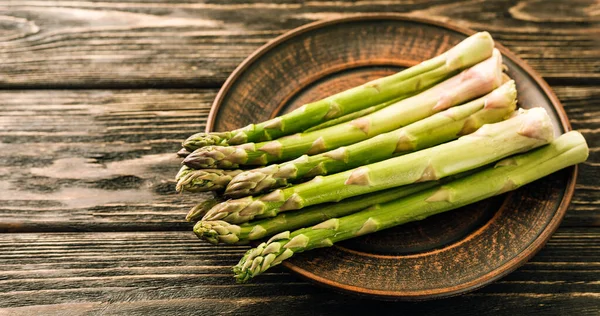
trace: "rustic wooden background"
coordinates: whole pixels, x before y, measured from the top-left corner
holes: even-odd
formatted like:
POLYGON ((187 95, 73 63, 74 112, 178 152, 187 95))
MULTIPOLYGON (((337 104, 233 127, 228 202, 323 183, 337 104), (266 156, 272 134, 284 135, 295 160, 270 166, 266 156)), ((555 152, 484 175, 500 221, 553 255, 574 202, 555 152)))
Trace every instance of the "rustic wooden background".
POLYGON ((382 312, 427 315, 493 314, 600 315, 600 65, 600 4, 595 0, 465 1, 423 0, 306 1, 98 0, 61 1, 39 0, 0 0, 0 233, 0 315, 153 315, 177 313, 204 314, 329 314, 382 312), (312 285, 278 268, 247 285, 235 285, 229 269, 247 248, 241 247, 212 247, 196 240, 183 218, 195 197, 175 194, 172 179, 178 168, 178 159, 172 154, 187 135, 203 129, 210 105, 223 81, 245 57, 269 40, 286 31, 312 21, 346 16, 366 12, 394 12, 446 21, 477 30, 485 30, 526 61, 548 81, 564 105, 574 128, 584 133, 592 150, 588 161, 581 165, 576 193, 563 224, 544 249, 522 268, 493 284, 471 294, 428 303, 396 303, 371 301, 339 294, 312 285))

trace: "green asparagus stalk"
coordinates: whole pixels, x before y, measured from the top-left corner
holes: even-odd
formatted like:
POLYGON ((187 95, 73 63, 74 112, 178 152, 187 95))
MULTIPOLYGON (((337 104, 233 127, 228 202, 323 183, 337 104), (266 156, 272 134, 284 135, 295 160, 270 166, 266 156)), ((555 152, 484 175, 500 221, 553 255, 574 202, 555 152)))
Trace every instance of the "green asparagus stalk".
POLYGON ((240 129, 228 132, 216 133, 198 133, 184 141, 183 146, 190 151, 209 145, 235 145, 250 142, 258 142, 265 141, 296 133, 329 120, 385 102, 392 99, 412 94, 417 91, 426 89, 446 79, 461 70, 472 66, 490 57, 494 44, 493 40, 487 32, 477 33, 463 41, 443 54, 393 75, 378 79, 331 96, 321 100, 303 105, 298 109, 276 118, 257 124, 252 124, 240 129))
POLYGON ((422 191, 401 199, 374 206, 366 210, 343 217, 330 219, 314 226, 291 232, 287 231, 274 236, 268 241, 248 251, 233 269, 236 279, 240 282, 245 282, 297 253, 316 248, 332 246, 336 242, 371 233, 413 221, 421 220, 433 215, 451 210, 497 195, 513 190, 561 169, 585 161, 588 155, 588 148, 582 135, 577 132, 569 132, 558 138, 549 145, 527 153, 505 159, 497 163, 496 166, 441 186, 422 191))
POLYGON ((185 191, 192 192, 198 192, 217 191, 225 189, 226 185, 237 175, 241 173, 244 170, 231 170, 209 169, 203 169, 195 170, 183 165, 176 177, 178 181, 176 187, 177 192, 185 191))
POLYGON ((388 202, 450 181, 474 173, 472 170, 435 181, 430 181, 403 186, 343 200, 339 202, 312 206, 301 210, 283 213, 271 218, 267 218, 237 225, 218 220, 214 221, 199 221, 194 227, 194 232, 198 237, 211 243, 245 244, 251 241, 274 235, 280 232, 310 226, 329 219, 348 215, 364 209, 372 205, 388 202))
POLYGON ((274 217, 280 212, 298 209, 321 203, 337 201, 354 196, 418 182, 435 180, 482 166, 513 154, 529 150, 548 143, 553 139, 553 131, 550 119, 543 108, 536 108, 529 110, 523 110, 513 117, 503 122, 485 125, 473 133, 451 142, 332 175, 316 177, 311 181, 275 191, 263 196, 234 199, 218 204, 208 211, 202 220, 221 220, 236 224, 246 222, 255 218, 274 217))
POLYGON ((330 174, 346 170, 366 164, 381 161, 396 156, 434 146, 451 140, 474 131, 485 124, 498 122, 508 117, 514 110, 516 106, 516 92, 514 81, 509 81, 485 96, 460 106, 454 107, 391 132, 382 134, 358 143, 314 156, 302 156, 295 160, 281 164, 276 164, 266 167, 243 172, 233 178, 226 188, 225 195, 232 197, 240 197, 257 194, 275 188, 285 186, 298 179, 330 174))
POLYGON ((214 199, 209 199, 198 204, 191 209, 186 216, 186 220, 189 222, 194 222, 200 220, 206 213, 211 208, 222 201, 221 199, 217 198, 212 198, 214 199))
MULTIPOLYGON (((409 95, 397 99, 379 104, 362 110, 351 113, 335 119, 329 120, 305 130, 304 132, 310 132, 323 129, 329 127, 336 125, 356 119, 360 117, 365 116, 372 113, 384 108, 405 98, 411 96, 409 95)), ((502 82, 505 83, 511 80, 506 73, 502 73, 502 82)), ((503 71, 506 71, 506 67, 503 63, 503 71)))
POLYGON ((353 120, 369 114, 373 113, 386 107, 390 105, 398 102, 410 96, 411 95, 407 95, 400 98, 397 98, 365 109, 347 114, 343 116, 333 119, 329 120, 305 130, 304 132, 310 132, 323 129, 329 127, 353 120))
POLYGON ((258 143, 248 143, 243 145, 227 147, 217 146, 209 146, 198 149, 184 159, 184 164, 196 169, 205 168, 222 168, 226 169, 237 168, 242 165, 265 165, 272 162, 289 160, 305 154, 313 155, 370 138, 379 134, 391 131, 430 116, 441 111, 485 94, 501 85, 502 79, 501 54, 495 49, 492 57, 435 86, 430 89, 386 107, 376 112, 349 122, 316 131, 288 136, 273 141, 258 143))

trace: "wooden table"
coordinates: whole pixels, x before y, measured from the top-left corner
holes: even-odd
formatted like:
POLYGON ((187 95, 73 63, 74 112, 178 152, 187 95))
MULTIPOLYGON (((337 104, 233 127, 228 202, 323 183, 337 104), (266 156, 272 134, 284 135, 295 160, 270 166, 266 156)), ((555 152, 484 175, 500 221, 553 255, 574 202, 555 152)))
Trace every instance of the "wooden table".
POLYGON ((206 314, 328 314, 385 312, 390 313, 502 315, 600 315, 600 44, 600 7, 597 1, 444 1, 336 1, 300 3, 288 0, 254 2, 237 1, 148 0, 0 1, 0 232, 0 315, 77 315, 84 314, 153 315, 177 313, 206 314), (204 128, 210 105, 222 83, 239 63, 262 44, 288 30, 316 20, 383 11, 448 21, 477 30, 486 30, 535 68, 550 84, 566 108, 573 127, 585 134, 591 149, 589 161, 581 165, 576 192, 564 222, 545 248, 526 265, 499 281, 471 294, 428 303, 377 302, 339 294, 314 286, 278 267, 249 285, 235 285, 229 270, 247 248, 210 246, 197 240, 183 219, 195 196, 175 194, 173 178, 180 162, 173 154, 184 137, 204 128))

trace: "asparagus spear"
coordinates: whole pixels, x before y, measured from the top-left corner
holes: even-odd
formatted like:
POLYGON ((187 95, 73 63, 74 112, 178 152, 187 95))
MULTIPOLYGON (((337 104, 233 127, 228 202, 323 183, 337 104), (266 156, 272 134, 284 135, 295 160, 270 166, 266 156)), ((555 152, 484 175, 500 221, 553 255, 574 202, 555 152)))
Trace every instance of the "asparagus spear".
POLYGON ((313 225, 326 220, 351 214, 375 204, 388 202, 447 182, 473 173, 473 170, 462 173, 435 181, 431 181, 413 184, 385 190, 368 195, 359 196, 343 200, 339 202, 312 206, 305 209, 280 214, 272 218, 268 218, 237 225, 218 220, 214 221, 200 221, 195 225, 193 230, 198 237, 213 243, 245 244, 252 240, 256 240, 276 234, 283 231, 296 229, 313 225))
POLYGON ((475 132, 448 143, 332 175, 316 177, 311 181, 283 189, 276 190, 264 196, 248 197, 226 201, 215 206, 204 215, 203 220, 223 220, 234 224, 246 222, 255 218, 274 217, 280 212, 298 209, 321 203, 337 201, 350 197, 413 183, 434 180, 479 167, 513 154, 529 150, 548 143, 554 138, 550 119, 543 108, 535 108, 530 110, 520 112, 512 118, 502 122, 484 125, 475 132))
POLYGON ((315 102, 305 104, 298 109, 276 118, 257 124, 252 124, 234 131, 218 133, 200 133, 193 135, 184 142, 183 146, 190 151, 209 145, 232 145, 270 140, 302 131, 310 127, 335 118, 376 105, 395 98, 412 94, 416 91, 425 89, 453 75, 458 71, 472 66, 491 56, 494 43, 488 32, 477 33, 463 41, 443 54, 393 75, 375 80, 315 102))
POLYGON ((577 132, 570 132, 561 136, 549 145, 536 150, 500 161, 496 166, 441 186, 422 191, 398 200, 374 206, 366 210, 343 217, 330 219, 312 227, 302 229, 291 232, 287 231, 274 236, 268 241, 248 251, 233 269, 236 279, 240 282, 245 282, 297 253, 320 247, 328 247, 337 242, 413 221, 421 220, 435 214, 455 209, 517 188, 568 166, 585 161, 588 155, 588 148, 582 135, 577 132))
POLYGON ((217 204, 221 202, 222 202, 222 200, 218 198, 213 198, 215 199, 210 199, 202 202, 198 204, 191 209, 186 216, 186 220, 189 222, 197 221, 201 219, 206 213, 208 210, 217 204))
MULTIPOLYGON (((325 122, 305 130, 304 132, 311 132, 317 130, 319 130, 336 125, 356 119, 360 117, 365 116, 372 113, 382 109, 403 99, 404 97, 396 99, 386 102, 358 111, 351 113, 335 119, 329 120, 325 122)), ((506 73, 502 73, 502 83, 505 83, 511 80, 506 73)), ((507 66, 503 65, 503 71, 506 71, 506 67, 507 66)))
POLYGON ((232 179, 234 177, 242 172, 242 170, 231 170, 209 169, 203 169, 195 170, 183 165, 176 177, 178 181, 175 189, 179 192, 183 191, 196 192, 202 192, 223 190, 232 179))
POLYGON ((323 129, 329 127, 336 125, 353 120, 372 113, 382 109, 390 105, 400 101, 405 98, 411 96, 409 95, 401 97, 376 105, 370 107, 359 111, 353 112, 337 118, 329 120, 305 130, 304 132, 310 132, 323 129))
POLYGON ((184 165, 183 165, 178 172, 175 177, 175 180, 178 181, 183 177, 185 176, 194 170, 194 169, 188 167, 184 165))
POLYGON ((388 132, 427 117, 433 114, 487 93, 499 86, 502 80, 501 54, 495 49, 492 57, 453 77, 421 93, 388 106, 376 112, 349 122, 337 125, 321 130, 284 137, 273 141, 258 143, 248 143, 243 145, 230 147, 210 146, 198 149, 184 159, 184 164, 194 168, 223 168, 227 169, 236 168, 242 165, 264 165, 272 162, 289 160, 305 154, 313 155, 370 138, 379 134, 388 132))
POLYGON ((514 81, 509 81, 489 94, 485 96, 460 106, 454 107, 417 122, 391 132, 382 134, 367 140, 348 146, 314 156, 302 156, 295 160, 281 164, 276 164, 263 168, 243 172, 233 178, 226 188, 225 194, 231 197, 240 197, 257 194, 267 190, 287 185, 294 180, 306 177, 330 174, 350 169, 358 166, 383 160, 399 155, 438 145, 474 131, 484 124, 494 123, 502 120, 509 116, 514 110, 516 105, 516 92, 514 81))

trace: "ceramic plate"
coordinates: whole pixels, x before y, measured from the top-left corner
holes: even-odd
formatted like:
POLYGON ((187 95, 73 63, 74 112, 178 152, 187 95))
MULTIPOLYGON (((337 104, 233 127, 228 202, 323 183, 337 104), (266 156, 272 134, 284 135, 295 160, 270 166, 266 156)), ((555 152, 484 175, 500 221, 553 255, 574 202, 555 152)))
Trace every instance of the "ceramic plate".
MULTIPOLYGON (((342 291, 385 299, 404 300, 421 300, 454 295, 474 290, 502 277, 526 262, 545 244, 562 220, 574 190, 576 167, 571 167, 507 194, 420 221, 340 243, 330 248, 319 249, 300 254, 284 263, 291 271, 320 284, 342 291)), ((249 57, 235 70, 219 92, 210 114, 207 130, 223 131, 266 120, 304 104, 377 78, 391 74, 442 53, 475 32, 443 23, 394 15, 366 15, 309 24, 291 31, 271 41, 249 57)), ((560 103, 546 83, 523 61, 497 42, 496 47, 502 52, 509 76, 516 81, 520 106, 525 108, 540 106, 545 108, 553 121, 557 136, 570 129, 567 117, 560 103)))

